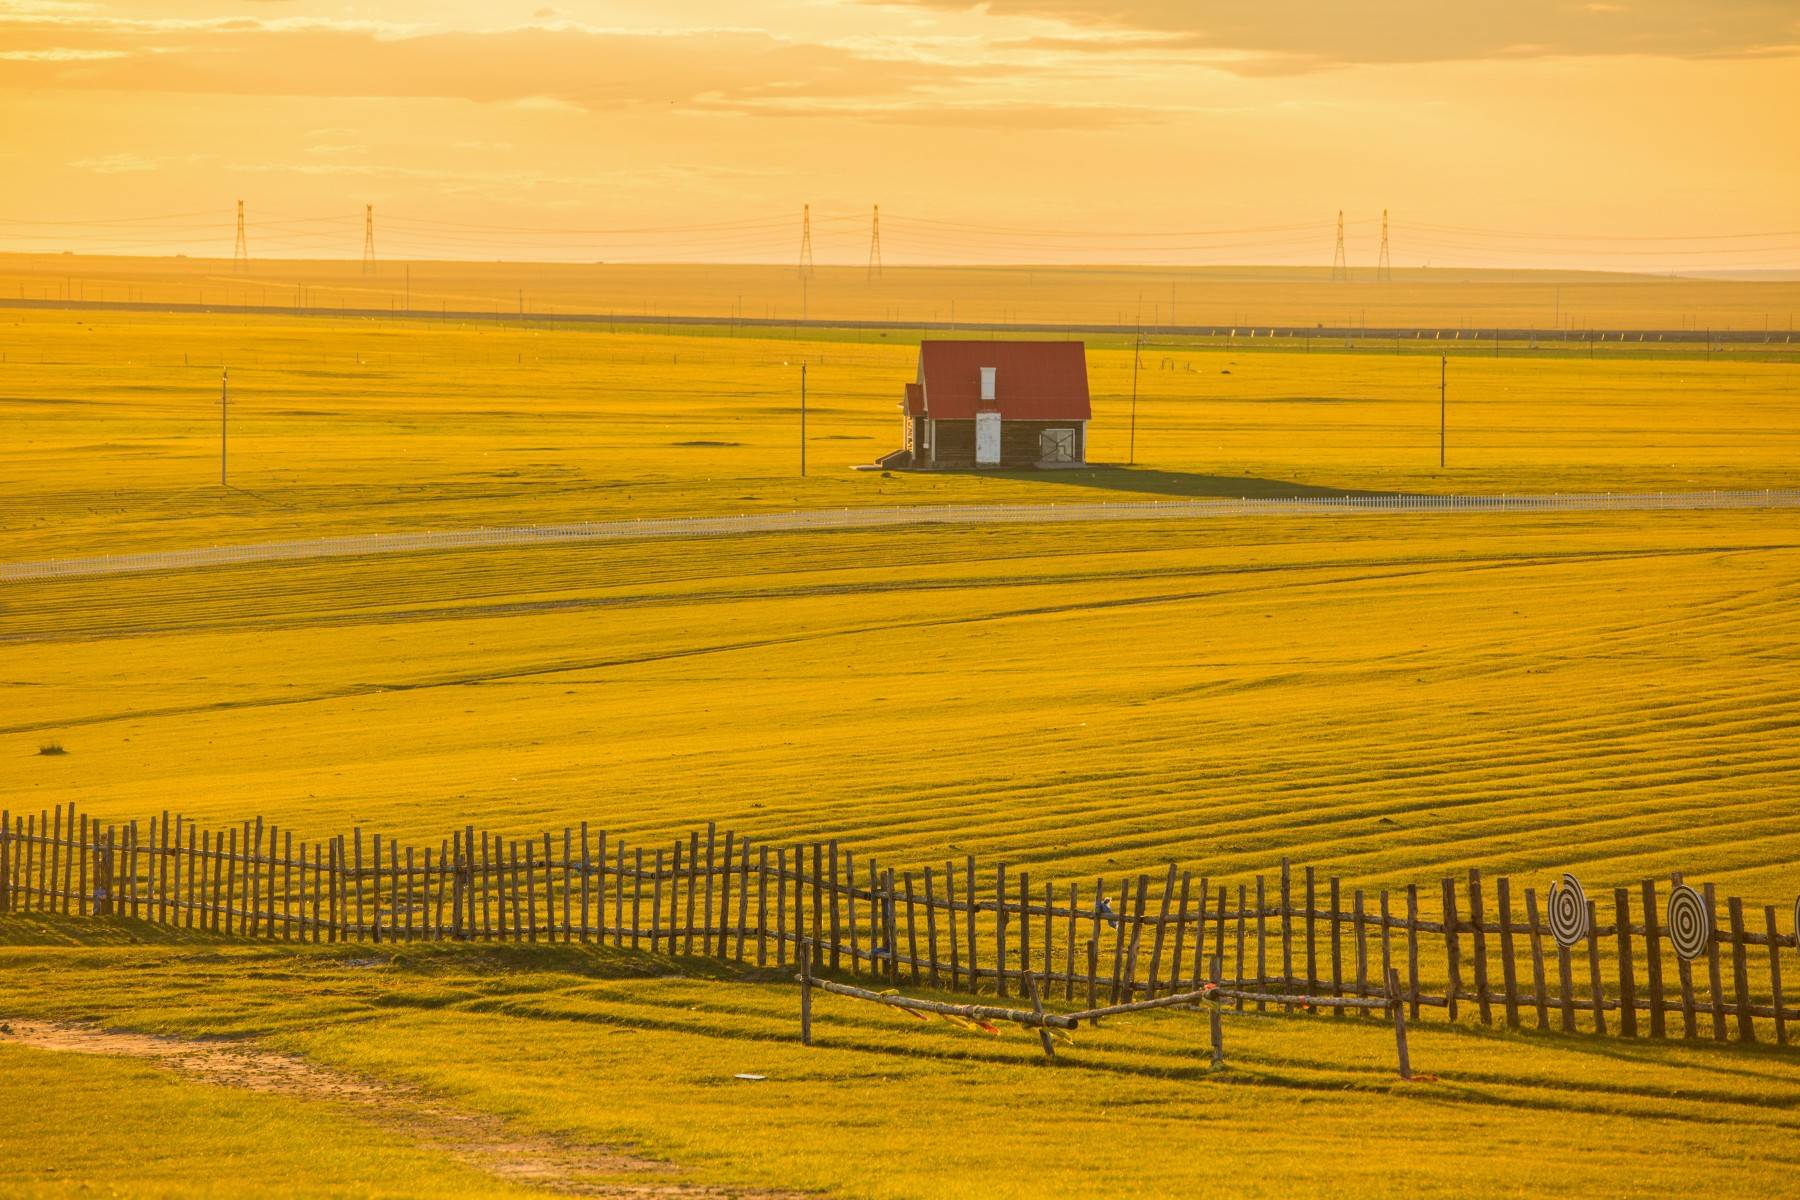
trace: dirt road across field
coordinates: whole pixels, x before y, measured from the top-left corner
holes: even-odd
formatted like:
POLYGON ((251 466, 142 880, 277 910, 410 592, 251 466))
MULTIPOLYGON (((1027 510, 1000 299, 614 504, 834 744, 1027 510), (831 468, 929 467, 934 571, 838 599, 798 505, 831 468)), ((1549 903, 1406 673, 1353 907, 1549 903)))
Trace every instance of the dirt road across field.
POLYGON ((553 1139, 520 1131, 494 1115, 462 1110, 403 1085, 344 1073, 240 1039, 187 1039, 35 1020, 0 1020, 0 1041, 49 1051, 144 1059, 194 1082, 344 1106, 386 1132, 455 1159, 499 1179, 560 1194, 639 1200, 796 1200, 800 1194, 712 1187, 682 1182, 674 1165, 605 1147, 553 1139))
POLYGON ((558 543, 678 539, 781 533, 950 525, 969 526, 1257 517, 1392 514, 1503 514, 1800 509, 1800 488, 1735 491, 1549 494, 1511 496, 1390 494, 1031 505, 959 505, 850 508, 719 516, 635 519, 413 533, 389 533, 205 547, 195 549, 0 563, 0 581, 101 576, 271 561, 426 552, 558 543))

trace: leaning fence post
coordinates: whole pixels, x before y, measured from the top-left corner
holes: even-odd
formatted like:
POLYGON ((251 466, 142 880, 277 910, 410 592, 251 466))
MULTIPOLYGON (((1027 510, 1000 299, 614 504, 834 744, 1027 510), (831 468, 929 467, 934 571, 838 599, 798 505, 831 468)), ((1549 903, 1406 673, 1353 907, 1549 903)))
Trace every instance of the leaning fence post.
POLYGON ((801 938, 798 957, 800 969, 801 997, 801 1008, 800 1015, 802 1044, 809 1047, 812 1043, 811 1032, 811 987, 812 983, 811 944, 809 939, 801 938))
POLYGON ((1398 971, 1390 968, 1387 974, 1386 991, 1395 1031, 1399 1072, 1401 1080, 1412 1080, 1406 1025, 1405 1007, 1403 1002, 1398 971))

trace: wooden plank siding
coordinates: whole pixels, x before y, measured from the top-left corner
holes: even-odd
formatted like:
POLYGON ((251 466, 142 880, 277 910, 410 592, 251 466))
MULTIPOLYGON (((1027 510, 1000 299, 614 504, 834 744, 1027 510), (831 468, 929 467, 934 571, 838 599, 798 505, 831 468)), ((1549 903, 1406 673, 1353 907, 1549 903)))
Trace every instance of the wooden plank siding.
MULTIPOLYGON (((1077 464, 1086 462, 1085 428, 1079 421, 1004 420, 1001 424, 1001 461, 998 469, 1021 469, 1037 467, 1041 456, 1040 435, 1047 430, 1072 430, 1075 438, 1077 464)), ((975 422, 971 420, 933 420, 929 458, 925 464, 945 468, 971 468, 975 466, 975 422)))

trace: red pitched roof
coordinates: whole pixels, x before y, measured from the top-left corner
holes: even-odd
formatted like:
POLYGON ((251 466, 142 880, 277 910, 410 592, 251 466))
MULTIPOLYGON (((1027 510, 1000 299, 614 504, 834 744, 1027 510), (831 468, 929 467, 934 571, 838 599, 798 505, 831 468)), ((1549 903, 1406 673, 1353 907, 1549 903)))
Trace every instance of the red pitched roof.
POLYGON ((925 340, 920 343, 920 374, 927 413, 933 419, 972 419, 978 409, 997 409, 1005 420, 1086 420, 1092 417, 1083 342, 925 340), (981 369, 995 367, 995 402, 981 401, 981 369))
POLYGON ((917 417, 923 415, 923 387, 917 383, 906 384, 905 393, 905 412, 910 417, 917 417))

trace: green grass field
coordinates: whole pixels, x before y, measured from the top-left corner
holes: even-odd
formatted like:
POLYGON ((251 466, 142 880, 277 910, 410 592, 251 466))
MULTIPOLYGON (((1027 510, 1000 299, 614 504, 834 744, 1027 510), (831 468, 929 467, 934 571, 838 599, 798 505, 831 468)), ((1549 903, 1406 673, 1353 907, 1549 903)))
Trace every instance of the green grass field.
MULTIPOLYGON (((12 949, 0 1004, 12 1017, 55 1016, 171 1035, 254 1039, 256 1048, 295 1054, 336 1075, 390 1080, 459 1110, 499 1115, 516 1135, 607 1147, 682 1166, 674 1177, 625 1173, 600 1182, 620 1189, 677 1185, 794 1189, 842 1196, 917 1197, 1230 1193, 1271 1197, 1312 1191, 1439 1196, 1538 1194, 1555 1189, 1618 1197, 1653 1189, 1751 1197, 1781 1192, 1798 1159, 1791 1054, 1422 1027, 1411 1036, 1415 1068, 1436 1078, 1401 1084, 1392 1073, 1392 1031, 1376 1020, 1228 1015, 1225 1069, 1209 1067, 1204 1017, 1178 1013, 1109 1021, 1046 1064, 1028 1031, 987 1038, 829 998, 815 1009, 816 1046, 798 1045, 794 985, 686 971, 681 963, 604 951, 285 950, 153 944, 142 946, 12 949)), ((221 1194, 279 1185, 323 1195, 500 1192, 440 1151, 433 1165, 411 1146, 404 1126, 321 1096, 250 1094, 115 1060, 16 1047, 0 1035, 0 1070, 40 1098, 14 1130, 30 1135, 1 1170, 9 1191, 56 1193, 46 1169, 123 1183, 132 1192, 186 1189, 168 1182, 174 1159, 186 1180, 221 1179, 221 1194), (67 1128, 105 1111, 108 1136, 67 1128), (142 1144, 150 1152, 126 1158, 120 1144, 142 1144)))
MULTIPOLYGON (((760 838, 833 838, 903 869, 967 852, 1056 882, 1182 865, 1238 878, 1292 855, 1361 885, 1422 882, 1470 865, 1536 878, 1575 868, 1591 891, 1674 870, 1790 912, 1800 863, 1794 814, 1800 536, 1791 511, 1302 517, 811 533, 308 560, 102 578, 9 581, 0 594, 0 802, 16 813, 71 802, 107 821, 173 810, 213 823, 261 814, 307 838, 358 825, 426 844, 469 822, 520 835, 584 819, 637 840, 711 821, 760 838)), ((603 1195, 784 1188, 848 1196, 1397 1192, 1430 1195, 1780 1193, 1797 1157, 1792 1051, 1422 1027, 1413 1035, 1418 1084, 1393 1079, 1391 1029, 1312 1016, 1231 1019, 1226 1072, 1207 1069, 1203 1020, 1181 1012, 1108 1024, 1050 1069, 1025 1033, 993 1041, 828 1000, 814 1051, 797 1046, 791 983, 614 952, 239 948, 158 936, 124 922, 79 924, 0 919, 0 1021, 59 1021, 196 1038, 220 1034, 503 1124, 519 1138, 639 1156, 588 1181, 603 1195)), ((0 561, 336 534, 874 504, 1296 494, 1329 490, 1533 492, 1794 486, 1800 479, 1800 378, 1785 361, 1463 355, 1451 360, 1450 468, 1437 468, 1437 362, 1426 357, 1191 347, 1146 358, 1138 379, 1136 465, 1048 476, 883 475, 846 469, 898 444, 896 401, 914 352, 895 340, 445 327, 290 319, 8 313, 0 391, 12 436, 0 451, 0 561), (233 489, 216 486, 218 365, 233 368, 233 489), (809 363, 813 476, 795 477, 795 384, 809 363)), ((343 1099, 247 1088, 138 1057, 46 1050, 0 1034, 0 1074, 27 1103, 1 1136, 0 1190, 400 1195, 540 1188, 442 1136, 343 1099)), ((1094 457, 1126 459, 1132 352, 1093 346, 1094 457)))

